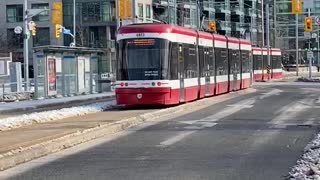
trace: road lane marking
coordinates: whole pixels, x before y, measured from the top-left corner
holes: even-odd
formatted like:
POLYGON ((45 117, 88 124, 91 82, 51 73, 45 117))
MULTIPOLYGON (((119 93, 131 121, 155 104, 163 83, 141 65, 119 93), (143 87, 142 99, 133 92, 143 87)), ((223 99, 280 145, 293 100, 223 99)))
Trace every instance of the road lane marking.
POLYGON ((292 119, 296 117, 303 112, 308 109, 314 107, 307 104, 313 101, 312 95, 300 100, 298 100, 287 105, 280 109, 280 110, 276 112, 281 114, 278 115, 269 122, 274 128, 283 128, 283 125, 288 123, 287 121, 292 119))
POLYGON ((179 133, 179 134, 168 139, 160 143, 161 144, 157 146, 164 147, 169 146, 174 144, 180 141, 190 135, 194 133, 195 132, 197 131, 186 131, 179 133))
POLYGON ((178 134, 162 142, 158 145, 157 146, 163 147, 172 145, 182 140, 188 136, 198 131, 199 130, 206 128, 210 128, 218 124, 215 122, 239 111, 246 108, 251 108, 256 101, 256 98, 248 98, 250 99, 243 100, 231 105, 226 105, 228 106, 224 110, 220 111, 213 115, 198 120, 180 121, 179 122, 188 125, 183 129, 190 130, 194 130, 192 131, 186 131, 178 134))
POLYGON ((283 91, 279 89, 272 89, 271 91, 264 93, 261 97, 260 95, 259 99, 264 99, 272 96, 279 95, 280 95, 281 91, 282 93, 283 91))

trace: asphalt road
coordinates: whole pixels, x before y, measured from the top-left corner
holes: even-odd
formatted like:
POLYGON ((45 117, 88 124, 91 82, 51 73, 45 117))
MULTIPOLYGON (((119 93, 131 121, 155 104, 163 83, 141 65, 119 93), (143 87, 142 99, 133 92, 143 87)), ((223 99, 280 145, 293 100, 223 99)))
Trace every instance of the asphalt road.
POLYGON ((320 113, 320 85, 313 85, 309 83, 278 83, 274 85, 266 83, 262 85, 256 85, 257 92, 232 99, 195 112, 157 123, 148 123, 121 133, 113 137, 107 137, 32 161, 0 173, 0 179, 22 180, 70 180, 74 179, 129 180, 197 180, 201 179, 212 180, 248 180, 252 179, 263 180, 272 180, 283 179, 302 153, 303 148, 314 136, 318 128, 320 113))

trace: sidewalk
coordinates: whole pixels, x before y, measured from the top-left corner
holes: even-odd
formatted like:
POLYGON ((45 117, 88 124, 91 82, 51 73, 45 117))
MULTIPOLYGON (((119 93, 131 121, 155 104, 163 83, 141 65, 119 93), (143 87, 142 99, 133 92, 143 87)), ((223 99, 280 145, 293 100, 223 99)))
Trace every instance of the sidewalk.
POLYGON ((34 112, 38 112, 47 110, 51 110, 61 108, 65 108, 74 106, 85 105, 97 102, 105 101, 109 100, 114 99, 114 92, 104 92, 106 93, 93 94, 77 96, 70 97, 66 97, 50 99, 36 100, 25 101, 6 103, 1 103, 0 106, 0 119, 3 118, 18 115, 34 112))

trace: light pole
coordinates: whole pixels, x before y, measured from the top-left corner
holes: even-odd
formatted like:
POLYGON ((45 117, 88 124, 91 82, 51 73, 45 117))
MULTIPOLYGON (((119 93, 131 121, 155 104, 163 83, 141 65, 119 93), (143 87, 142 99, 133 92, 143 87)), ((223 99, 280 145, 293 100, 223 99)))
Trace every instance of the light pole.
POLYGON ((24 73, 25 87, 25 91, 28 91, 29 89, 29 58, 29 54, 28 39, 30 35, 30 33, 28 29, 28 13, 27 0, 24 0, 24 33, 24 73))
POLYGON ((29 24, 29 18, 31 18, 41 13, 47 11, 51 11, 48 9, 28 9, 28 1, 26 0, 24 0, 24 18, 23 22, 24 42, 24 71, 25 87, 25 91, 28 91, 29 89, 29 46, 28 41, 30 37, 29 24))
MULTIPOLYGON (((269 68, 271 69, 271 65, 270 52, 270 38, 269 31, 270 33, 269 29, 270 31, 269 18, 269 1, 266 5, 266 30, 267 46, 267 59, 269 68)), ((268 76, 268 80, 272 79, 271 78, 271 74, 269 70, 268 76)))
POLYGON ((73 40, 74 45, 73 43, 74 48, 76 45, 76 0, 73 0, 73 36, 74 34, 73 40))

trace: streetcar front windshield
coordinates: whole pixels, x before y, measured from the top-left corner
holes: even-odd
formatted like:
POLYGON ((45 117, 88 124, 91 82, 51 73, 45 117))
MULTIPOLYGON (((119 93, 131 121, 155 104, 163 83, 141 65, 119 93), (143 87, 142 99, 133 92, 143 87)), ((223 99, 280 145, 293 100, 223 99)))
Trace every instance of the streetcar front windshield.
POLYGON ((166 79, 168 75, 168 40, 147 38, 145 39, 127 39, 119 41, 118 48, 118 55, 117 80, 155 80, 166 79))

